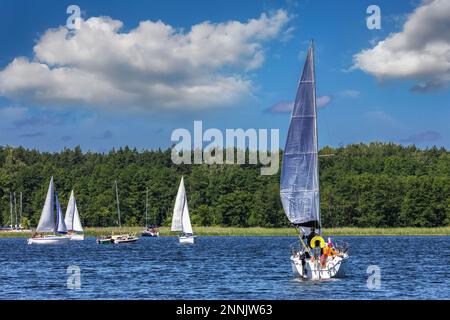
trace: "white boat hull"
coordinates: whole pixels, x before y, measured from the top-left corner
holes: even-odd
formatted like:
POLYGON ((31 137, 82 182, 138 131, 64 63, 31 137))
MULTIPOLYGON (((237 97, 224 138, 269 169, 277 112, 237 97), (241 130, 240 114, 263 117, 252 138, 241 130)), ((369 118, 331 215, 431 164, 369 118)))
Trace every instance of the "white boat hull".
POLYGON ((194 244, 194 238, 196 237, 192 236, 180 236, 179 239, 180 244, 194 244))
POLYGON ((114 240, 115 245, 116 244, 131 243, 135 242, 139 239, 136 238, 134 239, 127 239, 123 240, 119 239, 114 240))
POLYGON ((154 232, 144 231, 143 233, 142 231, 142 236, 147 237, 159 237, 159 232, 154 232))
POLYGON ((84 234, 72 234, 67 236, 69 237, 71 241, 83 241, 84 239, 84 234))
POLYGON ((135 242, 140 238, 136 237, 127 235, 123 236, 112 236, 113 242, 115 244, 131 243, 135 242))
POLYGON ((304 264, 298 255, 291 256, 291 263, 293 271, 295 276, 307 280, 324 280, 328 279, 341 277, 345 275, 345 265, 349 255, 345 253, 345 254, 333 257, 329 257, 324 265, 321 264, 319 260, 312 261, 311 259, 305 259, 304 264))
POLYGON ((45 236, 41 238, 29 238, 28 240, 28 244, 40 244, 44 245, 59 244, 65 244, 69 242, 70 240, 71 239, 65 236, 45 236))

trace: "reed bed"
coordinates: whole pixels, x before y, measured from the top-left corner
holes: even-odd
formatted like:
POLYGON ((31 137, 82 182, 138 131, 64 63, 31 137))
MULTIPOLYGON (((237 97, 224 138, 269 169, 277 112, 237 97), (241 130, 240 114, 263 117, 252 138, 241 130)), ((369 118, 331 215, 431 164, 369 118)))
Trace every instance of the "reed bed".
MULTIPOLYGON (((400 228, 356 228, 352 227, 334 228, 325 228, 322 234, 333 236, 450 236, 450 226, 445 227, 425 228, 414 228, 410 227, 400 228)), ((222 227, 218 226, 198 227, 194 227, 195 235, 202 236, 296 236, 297 232, 292 228, 270 228, 252 227, 248 228, 232 227, 222 227)), ((84 230, 87 237, 96 237, 104 235, 127 233, 139 235, 143 231, 144 227, 124 227, 120 228, 116 227, 88 227, 84 230)), ((22 232, 0 231, 0 237, 30 237, 31 232, 22 232)), ((178 232, 171 232, 169 227, 159 227, 160 236, 177 236, 178 232)))

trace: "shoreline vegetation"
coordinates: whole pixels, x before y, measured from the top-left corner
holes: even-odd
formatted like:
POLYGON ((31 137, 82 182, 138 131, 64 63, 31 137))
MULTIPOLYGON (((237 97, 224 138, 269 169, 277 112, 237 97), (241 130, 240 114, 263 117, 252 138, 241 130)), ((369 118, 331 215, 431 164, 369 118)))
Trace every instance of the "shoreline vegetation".
MULTIPOLYGON (((423 228, 406 227, 394 228, 357 228, 353 227, 331 228, 324 228, 322 233, 326 236, 450 236, 450 226, 445 227, 423 228)), ((295 237, 297 234, 293 228, 266 228, 252 227, 248 228, 230 227, 194 227, 196 236, 291 236, 295 237)), ((96 237, 113 233, 115 234, 128 233, 135 233, 138 235, 145 229, 142 227, 88 227, 85 231, 85 236, 90 237, 96 237)), ((1 231, 0 238, 12 238, 29 237, 31 232, 21 232, 1 231)), ((169 227, 159 227, 160 236, 164 237, 169 236, 177 236, 177 233, 171 232, 169 227)))
MULTIPOLYGON (((122 226, 143 226, 147 224, 170 225, 176 194, 180 180, 183 175, 189 202, 189 213, 193 226, 220 226, 232 228, 265 227, 270 229, 256 234, 275 234, 274 228, 284 228, 289 225, 280 200, 280 169, 275 175, 261 175, 260 169, 263 164, 173 164, 171 157, 171 148, 164 150, 138 150, 125 147, 101 153, 87 151, 83 152, 79 146, 53 153, 30 150, 20 147, 0 147, 0 225, 6 226, 17 220, 25 227, 37 226, 47 193, 50 177, 53 176, 60 203, 65 213, 71 190, 74 190, 82 225, 99 227, 118 226, 114 181, 118 181, 122 226), (11 198, 17 197, 17 219, 11 214, 11 198), (145 215, 147 193, 148 197, 148 223, 145 215)), ((321 223, 324 227, 389 228, 401 227, 424 228, 450 226, 450 151, 436 147, 421 149, 414 146, 406 146, 373 142, 369 144, 354 144, 336 148, 322 147, 319 158, 321 223)), ((248 150, 234 149, 235 159, 239 153, 247 159, 252 155, 248 150)), ((293 234, 285 229, 282 234, 293 234)), ((251 231, 238 231, 245 234, 251 231)))

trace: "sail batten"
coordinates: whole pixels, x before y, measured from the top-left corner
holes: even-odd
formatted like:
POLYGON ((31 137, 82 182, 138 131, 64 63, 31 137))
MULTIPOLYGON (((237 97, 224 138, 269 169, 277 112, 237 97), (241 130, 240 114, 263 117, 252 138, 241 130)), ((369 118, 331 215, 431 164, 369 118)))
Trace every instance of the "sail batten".
POLYGON ((314 58, 313 46, 310 46, 307 57, 299 83, 291 118, 287 139, 283 156, 280 186, 280 194, 283 207, 287 217, 292 224, 300 226, 313 227, 320 228, 320 211, 318 165, 317 113, 315 91, 314 58))

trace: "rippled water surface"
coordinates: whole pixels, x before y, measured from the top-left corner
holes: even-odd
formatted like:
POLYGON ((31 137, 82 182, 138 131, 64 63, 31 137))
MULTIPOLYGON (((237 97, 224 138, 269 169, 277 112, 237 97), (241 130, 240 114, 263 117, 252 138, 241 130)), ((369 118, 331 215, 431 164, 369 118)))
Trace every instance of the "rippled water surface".
POLYGON ((141 238, 137 243, 116 245, 97 245, 94 238, 89 238, 84 241, 74 241, 67 245, 43 246, 25 244, 27 239, 0 239, 0 299, 296 299, 450 299, 450 237, 336 237, 336 239, 348 242, 350 246, 350 257, 346 278, 313 283, 300 281, 293 278, 289 260, 290 244, 296 240, 292 237, 197 237, 195 245, 180 245, 175 237, 141 238), (367 268, 371 265, 379 265, 381 272, 381 289, 369 290, 367 286, 367 268), (81 271, 81 288, 73 290, 67 288, 67 266, 78 266, 81 271))

